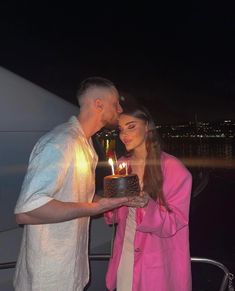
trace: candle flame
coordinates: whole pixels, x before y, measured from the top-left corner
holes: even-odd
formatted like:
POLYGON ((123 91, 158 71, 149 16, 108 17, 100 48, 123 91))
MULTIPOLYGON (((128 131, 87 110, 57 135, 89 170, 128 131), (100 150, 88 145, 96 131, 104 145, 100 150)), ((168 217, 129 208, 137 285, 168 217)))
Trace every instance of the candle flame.
POLYGON ((110 158, 109 157, 108 162, 111 166, 113 166, 113 162, 112 158, 110 158))
POLYGON ((114 165, 113 160, 114 159, 110 158, 109 157, 108 162, 111 166, 112 171, 112 175, 114 175, 115 174, 114 169, 114 165))
POLYGON ((128 171, 127 164, 126 162, 123 162, 119 164, 119 168, 120 170, 125 169, 126 175, 128 175, 128 171))

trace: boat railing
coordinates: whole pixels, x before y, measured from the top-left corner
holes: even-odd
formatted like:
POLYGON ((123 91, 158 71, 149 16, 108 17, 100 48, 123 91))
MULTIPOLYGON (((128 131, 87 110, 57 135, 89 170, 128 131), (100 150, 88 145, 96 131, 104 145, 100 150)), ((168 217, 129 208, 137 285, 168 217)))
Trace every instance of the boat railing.
MULTIPOLYGON (((211 259, 199 257, 191 257, 191 262, 194 263, 201 263, 210 264, 215 266, 221 269, 224 273, 220 287, 219 291, 223 291, 227 290, 230 291, 234 291, 233 282, 234 274, 230 273, 228 269, 225 265, 218 261, 211 259)), ((100 261, 107 260, 110 258, 110 254, 92 254, 88 256, 90 260, 96 260, 100 261)), ((0 270, 6 269, 15 268, 16 264, 16 262, 6 262, 4 263, 0 263, 0 270)))

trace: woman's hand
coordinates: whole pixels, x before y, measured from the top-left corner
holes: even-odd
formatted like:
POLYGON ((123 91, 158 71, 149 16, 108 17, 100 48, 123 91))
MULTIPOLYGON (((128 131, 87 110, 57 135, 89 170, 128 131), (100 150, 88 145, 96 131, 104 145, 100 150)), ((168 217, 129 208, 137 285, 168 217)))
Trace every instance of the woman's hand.
POLYGON ((128 201, 124 203, 125 206, 137 208, 142 208, 146 206, 147 206, 149 200, 149 196, 145 194, 144 195, 136 196, 128 196, 128 201))

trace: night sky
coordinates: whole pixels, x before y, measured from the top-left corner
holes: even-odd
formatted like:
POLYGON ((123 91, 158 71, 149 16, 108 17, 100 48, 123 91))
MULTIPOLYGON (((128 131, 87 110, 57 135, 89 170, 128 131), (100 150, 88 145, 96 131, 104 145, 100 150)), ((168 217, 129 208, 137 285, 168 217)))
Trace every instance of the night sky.
POLYGON ((183 122, 194 119, 196 113, 199 120, 213 120, 223 118, 233 118, 235 110, 235 25, 234 8, 225 4, 198 0, 185 3, 177 1, 173 4, 166 1, 153 7, 145 1, 138 3, 128 4, 124 2, 116 1, 103 2, 97 1, 93 3, 88 1, 75 7, 68 1, 59 1, 55 4, 49 4, 45 1, 9 1, 1 1, 0 11, 1 15, 0 26, 1 41, 0 46, 0 65, 16 73, 71 102, 77 105, 75 95, 79 82, 89 76, 101 76, 111 79, 121 91, 130 93, 149 108, 157 123, 183 122))

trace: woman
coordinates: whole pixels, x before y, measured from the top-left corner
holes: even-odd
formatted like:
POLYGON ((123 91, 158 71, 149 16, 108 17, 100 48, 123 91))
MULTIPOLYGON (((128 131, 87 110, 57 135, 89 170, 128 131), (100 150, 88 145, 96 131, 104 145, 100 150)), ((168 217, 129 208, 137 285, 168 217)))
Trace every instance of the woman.
POLYGON ((144 108, 125 109, 119 118, 120 137, 127 151, 127 155, 121 158, 120 162, 126 161, 132 172, 138 175, 143 194, 145 192, 150 196, 147 206, 143 208, 133 208, 124 206, 114 211, 106 212, 105 217, 107 223, 117 223, 117 229, 112 256, 110 260, 106 277, 106 285, 109 290, 126 291, 191 291, 191 277, 188 222, 192 179, 190 173, 178 159, 164 152, 160 148, 153 121, 148 112, 144 108))

